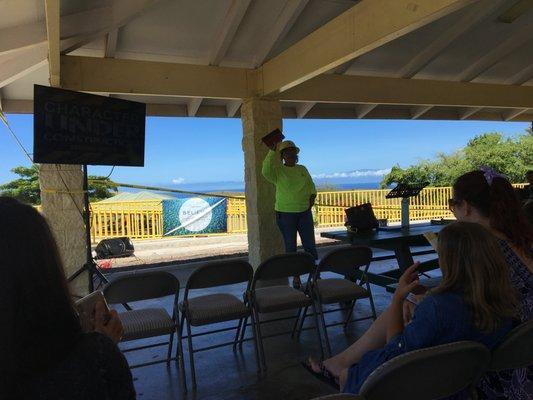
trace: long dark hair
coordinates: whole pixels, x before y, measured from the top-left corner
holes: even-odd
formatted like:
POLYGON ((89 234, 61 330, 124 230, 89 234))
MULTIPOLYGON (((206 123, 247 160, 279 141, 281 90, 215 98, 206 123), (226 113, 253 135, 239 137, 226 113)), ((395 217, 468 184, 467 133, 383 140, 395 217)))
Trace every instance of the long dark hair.
POLYGON ((10 385, 14 387, 27 376, 36 375, 57 365, 65 358, 79 339, 81 327, 72 303, 57 246, 51 231, 43 216, 34 208, 9 197, 0 197, 0 274, 2 281, 2 308, 5 308, 7 315, 2 315, 2 333, 8 337, 6 346, 8 371, 14 378, 10 385))
POLYGON ((442 283, 432 291, 436 293, 452 291, 461 293, 466 304, 471 308, 474 326, 483 331, 493 331, 506 319, 515 318, 517 311, 517 297, 509 277, 507 265, 503 255, 494 236, 480 224, 467 222, 457 222, 445 227, 438 235, 438 244, 439 264, 443 274, 442 283))
POLYGON ((490 227, 501 233, 515 246, 529 258, 533 258, 533 252, 531 248, 531 244, 533 240, 533 234, 532 229, 525 216, 519 199, 509 181, 503 177, 499 176, 490 177, 492 183, 489 183, 483 171, 471 171, 459 177, 453 185, 454 200, 459 201, 465 201, 477 210, 484 216, 489 219, 490 227))

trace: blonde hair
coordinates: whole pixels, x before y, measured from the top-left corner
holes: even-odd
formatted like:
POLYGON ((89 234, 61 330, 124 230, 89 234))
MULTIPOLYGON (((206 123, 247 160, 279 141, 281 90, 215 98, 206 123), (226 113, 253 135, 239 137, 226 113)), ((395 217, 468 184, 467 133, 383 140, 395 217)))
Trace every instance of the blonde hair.
POLYGON ((505 320, 516 316, 518 303, 516 292, 511 284, 509 276, 509 267, 501 251, 499 244, 494 236, 480 224, 467 222, 456 222, 446 227, 439 233, 438 242, 439 263, 443 274, 443 279, 440 285, 431 292, 439 293, 452 291, 462 293, 465 302, 471 309, 474 325, 482 331, 489 332, 494 330, 505 320))

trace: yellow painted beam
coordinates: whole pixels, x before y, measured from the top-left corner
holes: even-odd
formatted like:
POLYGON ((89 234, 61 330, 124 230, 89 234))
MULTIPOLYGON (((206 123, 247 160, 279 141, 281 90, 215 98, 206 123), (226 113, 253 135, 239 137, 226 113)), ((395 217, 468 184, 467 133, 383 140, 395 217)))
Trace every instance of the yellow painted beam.
POLYGON ((62 80, 62 88, 81 91, 127 94, 162 95, 189 97, 223 98, 236 99, 258 96, 257 81, 257 71, 247 69, 145 61, 104 58, 69 56, 61 56, 62 80))
POLYGON ((482 107, 511 108, 533 108, 533 86, 522 86, 428 80, 340 75, 329 74, 319 76, 279 95, 280 100, 303 102, 342 103, 366 103, 396 105, 433 106, 482 107))
POLYGON ((45 0, 46 27, 47 31, 48 47, 49 77, 50 85, 55 87, 60 86, 60 9, 60 0, 45 0))
POLYGON ((267 95, 285 91, 310 79, 326 72, 387 43, 479 0, 363 0, 328 23, 324 25, 266 63, 261 67, 264 90, 262 94, 267 95))

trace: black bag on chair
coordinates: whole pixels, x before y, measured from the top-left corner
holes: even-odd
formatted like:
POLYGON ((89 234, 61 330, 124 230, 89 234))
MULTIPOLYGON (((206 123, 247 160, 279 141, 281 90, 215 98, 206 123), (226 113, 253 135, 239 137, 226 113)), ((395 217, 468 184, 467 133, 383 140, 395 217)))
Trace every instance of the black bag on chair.
POLYGON ((345 225, 347 226, 349 230, 356 232, 370 231, 374 229, 378 228, 379 224, 376 218, 370 203, 363 204, 345 209, 346 217, 346 221, 345 225))

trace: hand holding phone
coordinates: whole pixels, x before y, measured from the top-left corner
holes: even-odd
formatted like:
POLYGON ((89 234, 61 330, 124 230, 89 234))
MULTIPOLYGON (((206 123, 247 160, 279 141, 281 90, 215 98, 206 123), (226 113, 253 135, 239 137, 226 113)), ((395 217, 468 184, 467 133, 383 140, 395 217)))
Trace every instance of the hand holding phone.
POLYGON ((75 307, 78 312, 83 332, 90 332, 95 330, 95 316, 97 302, 103 304, 103 309, 106 314, 109 314, 109 308, 102 292, 100 291, 95 291, 75 302, 75 307))

